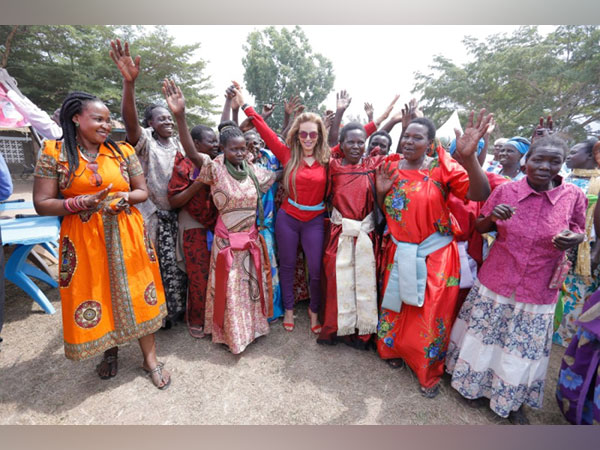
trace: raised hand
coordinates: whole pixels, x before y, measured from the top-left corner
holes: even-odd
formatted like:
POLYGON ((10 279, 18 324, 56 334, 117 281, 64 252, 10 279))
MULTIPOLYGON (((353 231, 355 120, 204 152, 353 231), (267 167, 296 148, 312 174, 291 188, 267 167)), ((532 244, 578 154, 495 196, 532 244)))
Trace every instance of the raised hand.
POLYGON ((516 211, 515 207, 505 204, 500 204, 495 206, 492 212, 491 217, 492 222, 496 222, 499 220, 509 220, 516 211))
POLYGON ((470 111, 468 123, 462 135, 459 130, 455 129, 456 139, 456 152, 458 152, 464 160, 476 154, 478 144, 479 140, 483 137, 487 130, 493 117, 493 114, 486 114, 486 109, 481 109, 478 116, 476 124, 474 124, 474 111, 470 111))
POLYGON ((239 105, 243 105, 245 103, 244 100, 243 95, 241 91, 241 88, 235 86, 235 83, 234 85, 234 89, 233 89, 235 93, 235 97, 233 101, 233 102, 237 102, 239 105))
POLYGON ((165 79, 163 82, 162 90, 166 100, 168 106, 174 115, 182 114, 185 110, 185 99, 179 87, 175 83, 171 78, 171 80, 165 79))
POLYGON ((266 120, 273 114, 275 108, 275 104, 271 103, 272 104, 267 104, 263 105, 261 115, 265 121, 266 120))
POLYGON ((492 118, 489 125, 487 130, 485 134, 489 136, 490 135, 491 135, 495 128, 496 124, 495 120, 492 116, 492 118))
POLYGON ((284 108, 285 114, 289 115, 290 117, 301 104, 299 96, 295 95, 297 96, 291 96, 289 100, 288 101, 284 101, 284 108))
POLYGON ((376 124, 378 126, 387 118, 393 109, 394 106, 400 96, 396 95, 392 101, 384 111, 381 116, 377 119, 376 124))
POLYGON ((409 111, 411 119, 411 120, 416 118, 423 117, 424 117, 424 113, 420 110, 418 101, 414 98, 410 100, 409 105, 409 111))
POLYGON ((554 130, 553 129, 553 123, 552 116, 548 115, 546 120, 546 124, 544 126, 544 118, 540 117, 539 123, 535 129, 532 136, 531 142, 533 142, 535 138, 543 137, 548 135, 553 134, 554 130))
POLYGON ((119 38, 115 41, 111 41, 111 49, 109 53, 111 57, 119 69, 124 79, 129 82, 134 82, 139 74, 140 68, 140 55, 136 56, 135 60, 132 59, 130 54, 128 41, 124 43, 124 47, 122 47, 119 38))
POLYGON ((336 106, 337 110, 344 110, 344 111, 350 106, 352 98, 351 98, 349 94, 346 90, 343 90, 338 93, 336 93, 336 106))
POLYGON ((374 111, 373 105, 371 103, 365 102, 364 105, 364 109, 368 119, 368 123, 369 122, 373 121, 373 117, 374 111))
POLYGON ((113 185, 112 183, 105 188, 98 192, 94 194, 84 196, 83 201, 84 206, 89 210, 94 209, 102 201, 106 198, 109 193, 113 185))
POLYGON ((376 189, 379 196, 385 196, 396 182, 398 181, 400 175, 399 175, 398 171, 391 169, 392 162, 385 162, 379 166, 376 170, 376 189))

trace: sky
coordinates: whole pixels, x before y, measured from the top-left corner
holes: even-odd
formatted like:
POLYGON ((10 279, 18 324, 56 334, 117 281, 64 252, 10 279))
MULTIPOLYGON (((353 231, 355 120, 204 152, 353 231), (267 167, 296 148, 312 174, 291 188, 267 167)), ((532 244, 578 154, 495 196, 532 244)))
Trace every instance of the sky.
MULTIPOLYGON (((335 109, 336 92, 346 89, 352 98, 352 103, 346 112, 346 116, 359 117, 365 121, 364 102, 373 103, 376 118, 397 94, 401 95, 394 112, 416 95, 410 93, 414 85, 414 75, 417 71, 427 73, 435 55, 441 54, 459 65, 470 60, 462 41, 466 35, 483 39, 493 34, 504 33, 511 34, 519 26, 479 25, 311 25, 302 27, 315 53, 320 53, 332 61, 335 77, 334 88, 324 103, 328 109, 335 109)), ((201 43, 197 56, 207 61, 206 75, 210 76, 213 94, 217 95, 216 103, 221 105, 225 89, 233 79, 244 85, 242 59, 245 55, 243 46, 249 33, 254 30, 261 30, 267 26, 215 25, 172 25, 167 27, 177 44, 201 43)), ((551 32, 555 26, 538 26, 541 33, 551 32)), ((392 135, 395 142, 400 130, 394 129, 392 135)), ((220 115, 211 117, 218 124, 220 115)), ((246 93, 248 104, 252 98, 246 93)))

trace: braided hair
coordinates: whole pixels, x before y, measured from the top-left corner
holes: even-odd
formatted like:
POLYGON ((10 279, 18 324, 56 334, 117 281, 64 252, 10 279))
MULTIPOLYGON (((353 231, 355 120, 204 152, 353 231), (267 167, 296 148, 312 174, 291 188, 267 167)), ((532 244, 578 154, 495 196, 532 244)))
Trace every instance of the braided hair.
MULTIPOLYGON (((79 167, 79 159, 76 128, 75 124, 72 119, 74 115, 82 113, 88 103, 93 102, 102 102, 98 97, 81 91, 76 91, 68 94, 61 106, 59 114, 60 123, 63 133, 62 140, 67 155, 68 167, 68 180, 71 181, 79 167)), ((120 155, 123 160, 124 155, 115 142, 108 136, 105 143, 115 156, 120 155)))
POLYGON ((244 137, 243 133, 236 123, 233 121, 226 121, 221 123, 218 127, 219 135, 219 141, 220 145, 224 147, 231 138, 238 137, 244 137))

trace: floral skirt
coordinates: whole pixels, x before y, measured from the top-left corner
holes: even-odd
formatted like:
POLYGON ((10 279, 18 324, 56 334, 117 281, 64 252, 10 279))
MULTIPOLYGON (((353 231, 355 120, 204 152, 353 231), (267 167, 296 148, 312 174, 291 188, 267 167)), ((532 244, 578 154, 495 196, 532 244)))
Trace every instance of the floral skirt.
POLYGON ((513 298, 508 298, 497 294, 476 281, 465 301, 455 322, 451 333, 446 362, 446 371, 452 375, 451 385, 464 397, 470 399, 485 397, 490 399, 490 408, 501 417, 507 417, 511 411, 516 411, 523 403, 539 409, 542 405, 544 387, 552 341, 553 319, 555 304, 541 305, 516 302, 513 298))

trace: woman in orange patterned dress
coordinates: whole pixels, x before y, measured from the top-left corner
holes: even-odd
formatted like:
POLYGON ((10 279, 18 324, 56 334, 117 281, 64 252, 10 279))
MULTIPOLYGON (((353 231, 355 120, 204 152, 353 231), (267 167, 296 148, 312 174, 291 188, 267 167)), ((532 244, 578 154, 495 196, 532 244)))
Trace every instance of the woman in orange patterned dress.
POLYGON ((141 166, 132 147, 125 143, 116 144, 109 137, 111 126, 109 110, 101 100, 89 94, 74 91, 64 100, 60 113, 63 139, 59 141, 47 140, 36 167, 33 196, 36 211, 41 215, 63 216, 60 239, 59 284, 62 306, 65 352, 68 359, 83 360, 104 352, 104 359, 96 368, 101 379, 114 377, 117 372, 117 345, 138 338, 144 359, 143 367, 160 390, 169 386, 170 375, 157 360, 154 335, 166 314, 164 294, 155 252, 148 237, 141 214, 133 205, 145 200, 148 195, 141 166))
POLYGON ((460 264, 457 245, 453 238, 455 232, 447 202, 449 192, 462 199, 485 200, 489 194, 489 183, 476 158, 477 143, 487 128, 491 115, 484 120, 482 110, 476 127, 472 127, 473 115, 463 137, 457 140, 457 150, 463 157, 464 169, 440 147, 434 149, 435 127, 430 120, 423 118, 413 119, 401 138, 402 155, 395 154, 387 157, 385 163, 379 167, 376 180, 378 201, 385 213, 391 239, 383 250, 384 268, 382 306, 378 329, 378 352, 383 359, 402 359, 415 373, 420 383, 422 395, 431 398, 438 394, 438 384, 441 378, 449 335, 455 316, 455 308, 459 287, 460 264), (427 157, 427 150, 437 150, 437 157, 427 157))

